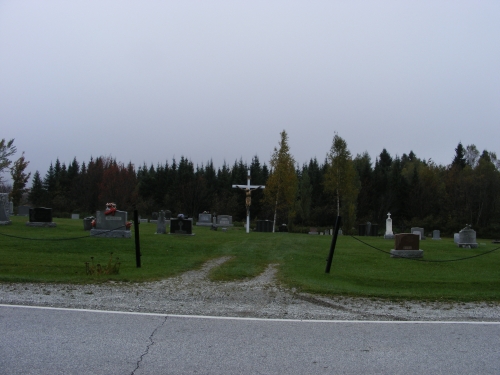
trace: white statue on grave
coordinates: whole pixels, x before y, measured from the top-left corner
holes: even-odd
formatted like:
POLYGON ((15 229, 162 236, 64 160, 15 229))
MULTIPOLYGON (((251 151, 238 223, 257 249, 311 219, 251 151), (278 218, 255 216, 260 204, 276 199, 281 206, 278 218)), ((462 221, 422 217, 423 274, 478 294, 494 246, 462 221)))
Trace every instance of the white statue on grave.
POLYGON ((387 239, 392 239, 394 238, 394 234, 392 228, 392 222, 391 215, 389 212, 386 221, 386 231, 384 235, 384 238, 387 239))

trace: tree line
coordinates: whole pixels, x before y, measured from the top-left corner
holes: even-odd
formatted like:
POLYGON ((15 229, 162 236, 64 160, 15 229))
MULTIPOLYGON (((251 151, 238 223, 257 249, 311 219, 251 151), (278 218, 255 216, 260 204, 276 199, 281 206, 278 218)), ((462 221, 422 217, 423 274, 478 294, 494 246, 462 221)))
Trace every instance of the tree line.
MULTIPOLYGON (((387 213, 391 213, 395 230, 402 233, 413 226, 423 227, 427 230, 440 229, 442 233, 455 233, 469 223, 483 236, 500 237, 500 163, 495 153, 485 150, 480 152, 475 145, 464 146, 459 142, 449 165, 442 165, 418 157, 411 151, 407 154, 391 156, 385 148, 373 161, 367 152, 352 157, 345 141, 336 133, 331 148, 322 162, 314 158, 300 166, 295 162, 288 144, 288 135, 284 130, 268 165, 260 161, 257 155, 253 157, 250 164, 237 160, 231 165, 225 163, 216 169, 211 161, 196 166, 186 157, 155 165, 135 167, 132 163, 124 164, 111 157, 96 157, 80 164, 75 157, 68 165, 57 159, 43 176, 37 171, 33 175, 31 188, 25 188, 21 181, 11 193, 16 206, 20 203, 19 191, 24 192, 28 203, 34 206, 52 207, 56 216, 78 212, 89 215, 104 208, 107 202, 115 202, 120 210, 130 211, 137 209, 144 218, 162 209, 196 218, 198 214, 205 211, 231 215, 234 221, 244 221, 246 216, 245 193, 230 186, 234 184, 245 184, 249 168, 252 185, 266 185, 265 189, 252 191, 251 219, 273 220, 277 224, 287 224, 290 230, 298 230, 310 227, 332 227, 338 214, 343 218, 343 230, 347 233, 357 233, 357 225, 364 222, 378 223, 383 234, 387 213)), ((20 179, 27 180, 23 171, 27 164, 23 157, 10 168, 14 183, 20 179)), ((9 143, 2 140, 4 148, 9 143)))

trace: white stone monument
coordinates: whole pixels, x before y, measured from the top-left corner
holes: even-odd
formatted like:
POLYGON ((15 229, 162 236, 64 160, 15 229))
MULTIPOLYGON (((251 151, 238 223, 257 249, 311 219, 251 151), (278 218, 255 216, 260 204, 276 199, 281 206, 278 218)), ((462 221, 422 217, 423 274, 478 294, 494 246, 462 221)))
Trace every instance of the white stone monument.
POLYGON ((392 222, 391 215, 389 212, 386 221, 386 231, 384 235, 384 239, 394 239, 394 234, 392 228, 392 222))

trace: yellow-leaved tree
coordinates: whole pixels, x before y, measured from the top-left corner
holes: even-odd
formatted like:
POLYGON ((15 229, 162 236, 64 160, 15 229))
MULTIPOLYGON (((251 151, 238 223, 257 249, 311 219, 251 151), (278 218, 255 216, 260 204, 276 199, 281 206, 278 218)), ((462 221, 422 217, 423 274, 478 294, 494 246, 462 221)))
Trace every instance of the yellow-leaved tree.
POLYGON ((270 162, 270 172, 264 192, 264 199, 267 204, 274 208, 273 233, 275 229, 277 217, 284 219, 290 224, 294 215, 294 210, 297 188, 297 177, 295 167, 295 161, 293 157, 290 153, 288 142, 288 136, 285 130, 280 133, 281 139, 279 143, 279 148, 275 147, 270 162))
POLYGON ((355 223, 356 217, 356 204, 359 191, 359 178, 354 167, 351 154, 347 147, 347 143, 336 132, 335 134, 330 151, 327 155, 328 164, 324 184, 325 190, 334 195, 336 201, 337 215, 342 217, 343 227, 347 234, 351 233, 355 223))

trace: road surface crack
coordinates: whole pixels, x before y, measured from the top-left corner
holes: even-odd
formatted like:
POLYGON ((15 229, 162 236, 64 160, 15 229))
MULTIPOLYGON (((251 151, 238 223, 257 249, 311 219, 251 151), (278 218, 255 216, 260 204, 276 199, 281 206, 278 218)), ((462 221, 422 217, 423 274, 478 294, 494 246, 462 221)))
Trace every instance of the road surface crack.
POLYGON ((163 320, 153 331, 149 337, 149 343, 146 348, 145 352, 142 354, 137 362, 136 368, 132 371, 131 375, 134 375, 135 373, 139 368, 143 359, 149 352, 150 347, 155 344, 154 343, 154 336, 159 329, 163 327, 163 326, 167 320, 167 316, 165 316, 163 320))

